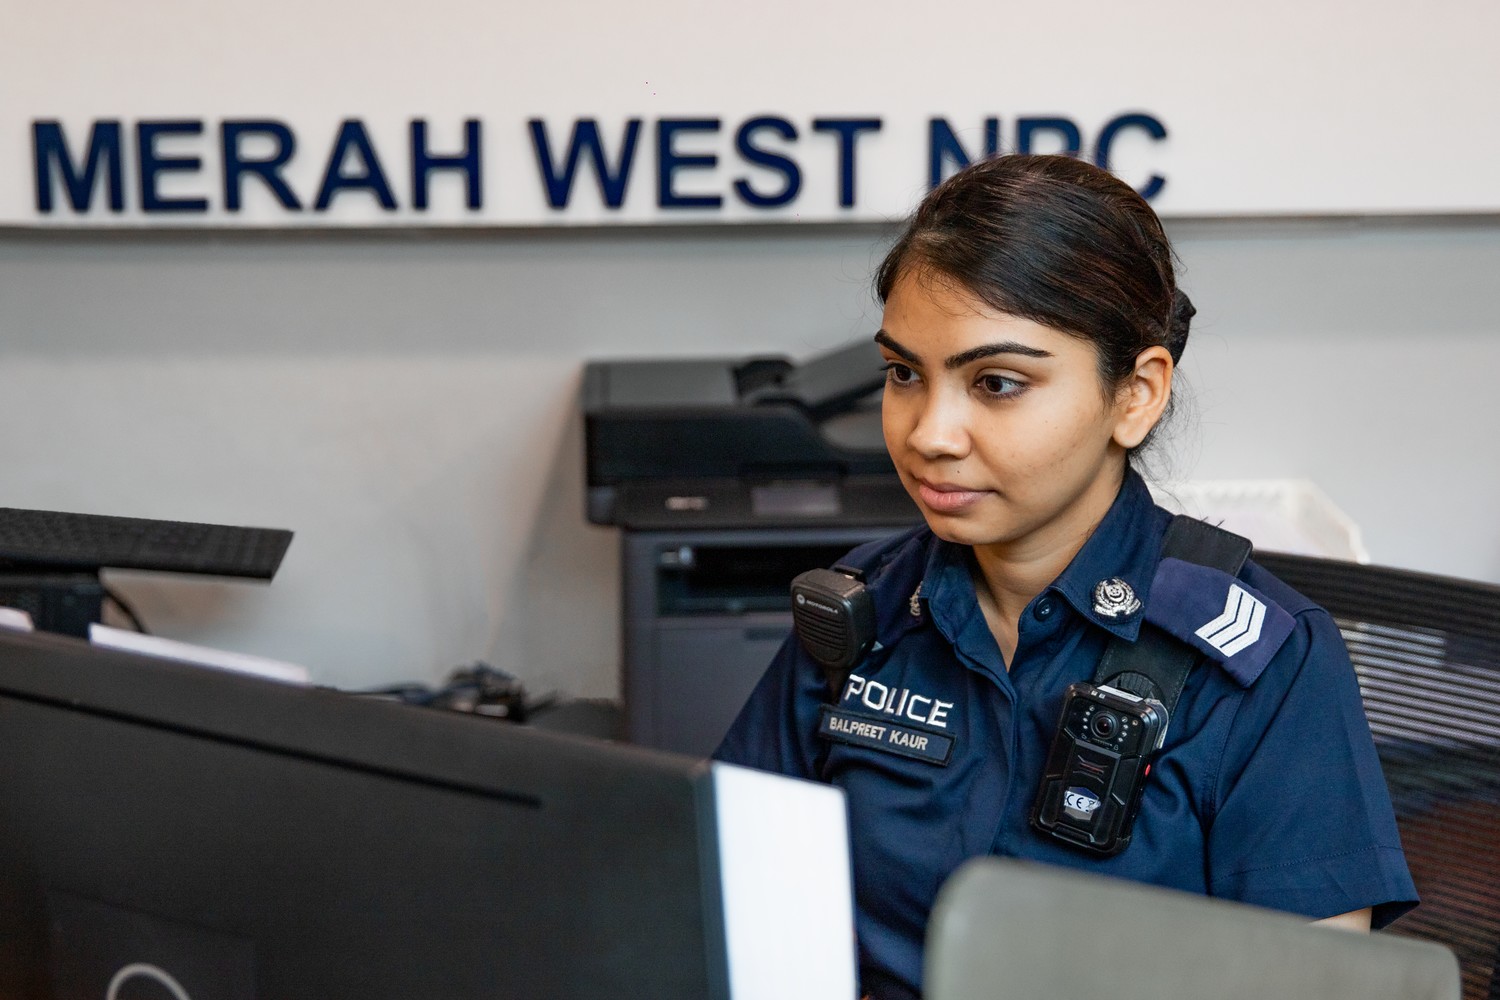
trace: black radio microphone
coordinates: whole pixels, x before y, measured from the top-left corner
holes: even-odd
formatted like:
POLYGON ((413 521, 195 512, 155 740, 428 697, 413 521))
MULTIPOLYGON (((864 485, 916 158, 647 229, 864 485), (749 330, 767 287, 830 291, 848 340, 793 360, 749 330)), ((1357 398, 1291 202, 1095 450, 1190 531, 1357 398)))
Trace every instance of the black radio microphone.
POLYGON ((850 671, 871 650, 875 640, 875 616, 873 602, 863 582, 862 571, 839 565, 831 569, 814 569, 798 575, 791 584, 792 608, 795 631, 803 647, 825 670, 832 688, 841 688, 850 671))

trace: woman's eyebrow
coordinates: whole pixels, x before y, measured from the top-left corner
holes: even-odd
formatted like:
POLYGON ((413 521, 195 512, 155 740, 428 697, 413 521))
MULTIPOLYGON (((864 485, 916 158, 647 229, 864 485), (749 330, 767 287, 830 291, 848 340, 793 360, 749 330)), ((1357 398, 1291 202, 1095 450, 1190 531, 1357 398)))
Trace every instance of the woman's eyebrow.
MULTIPOLYGON (((1005 341, 992 344, 979 346, 952 356, 944 361, 944 368, 957 369, 978 360, 994 356, 1010 354, 1043 359, 1054 357, 1050 352, 1013 341, 1005 341)), ((899 343, 883 329, 874 334, 874 341, 883 346, 904 359, 915 364, 921 360, 918 355, 899 343)))
POLYGON ((874 336, 874 341, 906 360, 914 364, 921 363, 918 355, 901 345, 882 328, 874 336))
POLYGON ((1050 352, 1013 341, 1006 341, 970 349, 950 357, 943 363, 947 369, 957 369, 977 360, 998 355, 1012 354, 1032 358, 1046 359, 1054 357, 1050 352))

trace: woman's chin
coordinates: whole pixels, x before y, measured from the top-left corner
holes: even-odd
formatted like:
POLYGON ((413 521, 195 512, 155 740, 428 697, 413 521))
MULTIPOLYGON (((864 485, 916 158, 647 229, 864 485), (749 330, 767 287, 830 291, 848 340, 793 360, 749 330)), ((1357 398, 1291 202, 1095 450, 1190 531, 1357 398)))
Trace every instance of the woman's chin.
POLYGON ((946 542, 971 546, 991 544, 1000 539, 1004 534, 994 525, 976 518, 944 514, 925 509, 922 512, 928 527, 937 537, 946 542))

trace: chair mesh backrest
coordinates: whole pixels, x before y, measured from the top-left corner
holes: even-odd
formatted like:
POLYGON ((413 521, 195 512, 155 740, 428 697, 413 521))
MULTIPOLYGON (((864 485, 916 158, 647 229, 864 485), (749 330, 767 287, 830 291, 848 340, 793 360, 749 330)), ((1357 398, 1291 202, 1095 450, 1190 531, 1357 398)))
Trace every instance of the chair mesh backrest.
POLYGON ((1500 587, 1379 567, 1268 553, 1255 556, 1258 562, 1332 613, 1341 628, 1359 679, 1364 704, 1396 810, 1407 859, 1423 904, 1393 925, 1392 932, 1439 941, 1456 951, 1462 969, 1465 1000, 1500 1000, 1500 977, 1495 974, 1500 951, 1500 587))

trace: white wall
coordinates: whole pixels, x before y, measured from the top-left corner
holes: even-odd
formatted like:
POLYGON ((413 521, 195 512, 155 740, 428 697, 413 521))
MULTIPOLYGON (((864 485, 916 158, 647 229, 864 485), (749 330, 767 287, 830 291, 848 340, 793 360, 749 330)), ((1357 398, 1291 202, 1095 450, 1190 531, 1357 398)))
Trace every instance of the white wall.
POLYGON ((1014 149, 1017 117, 1062 115, 1077 122, 1091 151, 1106 123, 1125 112, 1149 112, 1169 131, 1163 143, 1128 129, 1111 165, 1133 185, 1157 173, 1169 178, 1158 207, 1171 216, 1500 211, 1492 164, 1500 157, 1500 83, 1493 43, 1500 34, 1500 6, 1490 0, 1427 0, 1422 4, 1335 0, 1263 0, 1235 5, 1186 0, 1070 0, 1066 3, 880 0, 759 0, 752 4, 706 4, 696 0, 387 3, 380 0, 259 0, 252 6, 184 0, 24 4, 10 0, 0 54, 0 225, 409 225, 419 220, 461 225, 747 219, 883 221, 906 212, 927 181, 927 119, 944 116, 977 148, 984 118, 999 117, 1006 149, 1014 149), (364 191, 337 198, 327 212, 286 213, 253 181, 242 212, 221 211, 218 130, 220 121, 268 118, 286 121, 299 140, 285 177, 304 205, 315 199, 341 120, 364 121, 401 207, 382 212, 364 191), (615 151, 626 118, 643 119, 640 158, 621 209, 605 211, 591 191, 560 212, 544 206, 526 121, 543 118, 558 141, 583 116, 598 116, 615 151), (31 123, 56 119, 77 148, 96 120, 123 122, 124 212, 39 214, 32 176, 31 123), (412 118, 429 119, 433 150, 455 152, 467 118, 483 123, 486 183, 483 210, 463 208, 459 189, 438 181, 431 212, 411 211, 406 136, 412 118), (796 123, 797 140, 760 139, 803 165, 804 190, 795 203, 771 210, 748 208, 732 195, 732 180, 748 176, 765 193, 780 183, 734 153, 733 132, 745 120, 769 113, 796 123), (724 195, 722 210, 656 209, 654 123, 659 117, 723 118, 721 133, 684 136, 682 152, 720 154, 720 163, 679 176, 682 193, 724 195), (202 169, 166 171, 160 193, 207 200, 204 214, 138 212, 134 124, 162 118, 200 122, 202 134, 163 136, 160 155, 200 158, 202 169), (835 141, 810 129, 822 117, 883 117, 883 131, 860 138, 856 205, 839 206, 835 141))
POLYGON ((1494 382, 1500 359, 1500 222, 1483 223, 1353 222, 1283 226, 1243 224, 1218 230, 1176 227, 1188 268, 1185 282, 1202 306, 1186 367, 1199 403, 1201 442, 1194 447, 1192 474, 1206 478, 1303 476, 1316 482, 1363 527, 1374 562, 1500 582, 1500 452, 1494 382))
MULTIPOLYGON (((272 586, 134 574, 112 577, 156 632, 305 663, 320 682, 352 687, 440 676, 477 657, 519 673, 534 692, 616 693, 618 571, 615 532, 586 525, 582 516, 581 434, 574 401, 582 361, 595 356, 780 352, 801 356, 874 329, 867 277, 889 234, 874 226, 781 229, 518 232, 463 235, 70 235, 0 230, 0 505, 289 527, 298 534, 272 586)), ((1179 222, 1171 227, 1199 313, 1186 361, 1198 412, 1168 445, 1183 476, 1310 476, 1363 525, 1375 561, 1500 582, 1500 486, 1491 385, 1500 363, 1500 219, 1391 221, 1179 222)))

